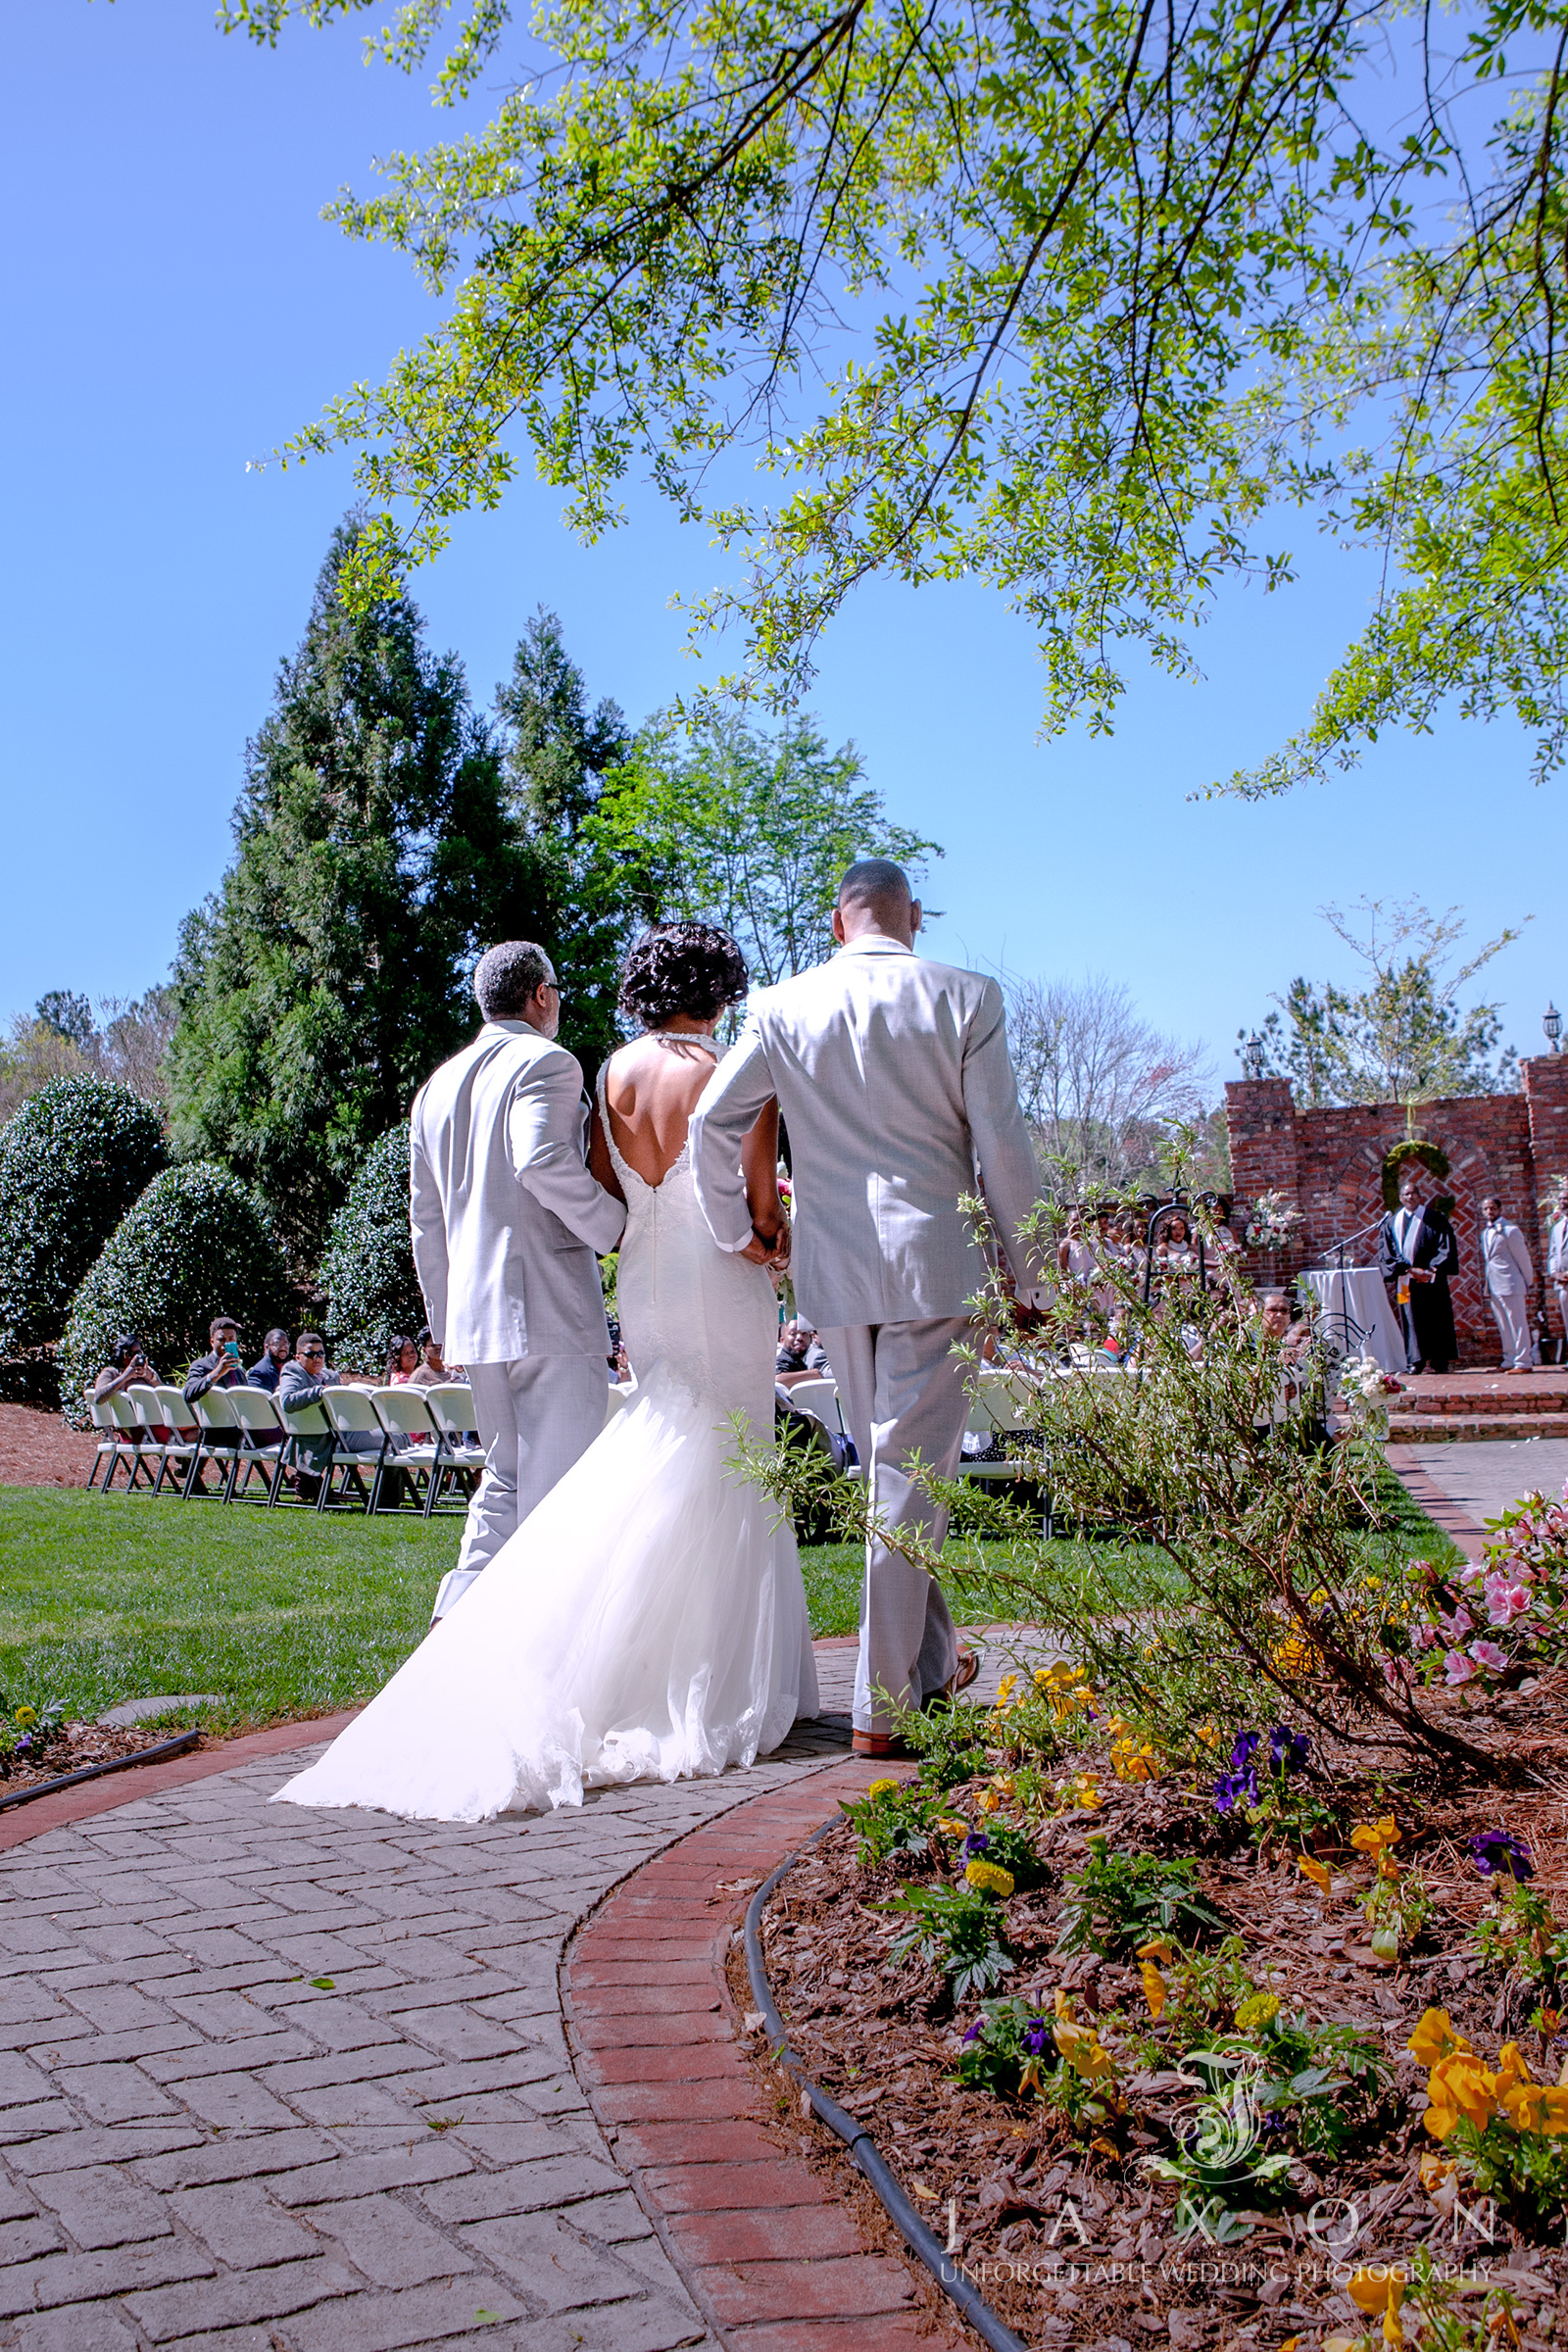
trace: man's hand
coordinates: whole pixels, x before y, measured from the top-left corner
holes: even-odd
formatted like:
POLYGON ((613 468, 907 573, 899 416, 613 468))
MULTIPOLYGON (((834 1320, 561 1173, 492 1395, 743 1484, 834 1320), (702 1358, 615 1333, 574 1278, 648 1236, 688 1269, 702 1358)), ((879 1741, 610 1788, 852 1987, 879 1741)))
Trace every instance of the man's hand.
POLYGON ((1430 1270, 1411 1267, 1408 1278, 1415 1283, 1430 1283, 1434 1278, 1430 1270))

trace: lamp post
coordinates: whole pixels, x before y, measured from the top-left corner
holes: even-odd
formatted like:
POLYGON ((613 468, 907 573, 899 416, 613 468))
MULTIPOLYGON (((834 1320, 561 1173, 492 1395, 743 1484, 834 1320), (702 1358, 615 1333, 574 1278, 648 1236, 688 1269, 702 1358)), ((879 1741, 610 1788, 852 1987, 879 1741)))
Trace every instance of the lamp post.
POLYGON ((1552 1054, 1558 1054, 1561 1050, 1559 1040, 1562 1025, 1562 1019, 1554 1004, 1549 1003, 1543 1020, 1543 1029, 1548 1041, 1552 1054))
POLYGON ((1242 1057, 1245 1076, 1250 1082, 1262 1079, 1265 1054, 1264 1044, 1255 1029, 1248 1038, 1243 1049, 1242 1057))

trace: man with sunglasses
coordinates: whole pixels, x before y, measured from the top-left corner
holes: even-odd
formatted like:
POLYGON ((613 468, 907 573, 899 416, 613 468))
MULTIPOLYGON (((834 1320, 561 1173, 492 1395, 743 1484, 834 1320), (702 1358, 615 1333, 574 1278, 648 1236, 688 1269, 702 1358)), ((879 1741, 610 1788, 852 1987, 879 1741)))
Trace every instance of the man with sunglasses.
POLYGON ((411 1206, 414 1253, 432 1332, 447 1361, 466 1364, 487 1462, 469 1508, 458 1564, 436 1592, 435 1617, 453 1606, 523 1519, 601 1434, 607 1413, 609 1336, 597 1257, 616 1248, 626 1218, 624 1204, 599 1186, 586 1165, 588 1108, 580 1064, 558 1042, 562 995, 548 955, 533 943, 513 940, 490 949, 476 968, 472 987, 485 1022, 474 1041, 435 1072, 416 1096, 411 1115, 411 1206))
MULTIPOLYGON (((372 1386, 376 1383, 346 1376, 327 1366, 325 1343, 319 1334, 307 1330, 300 1333, 294 1356, 282 1365, 275 1394, 278 1406, 284 1416, 319 1402, 324 1390, 338 1385, 372 1386)), ((297 1490, 302 1499, 314 1501, 331 1459, 335 1440, 330 1435, 317 1437, 301 1436, 294 1440, 294 1457, 297 1468, 297 1490)), ((344 1434, 335 1442, 357 1452, 379 1453, 381 1440, 367 1431, 344 1434)))

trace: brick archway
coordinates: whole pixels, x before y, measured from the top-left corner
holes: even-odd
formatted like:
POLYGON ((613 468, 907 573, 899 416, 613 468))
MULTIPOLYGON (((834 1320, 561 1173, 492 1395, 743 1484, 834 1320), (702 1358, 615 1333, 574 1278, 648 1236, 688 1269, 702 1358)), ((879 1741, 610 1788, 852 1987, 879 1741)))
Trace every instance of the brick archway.
MULTIPOLYGON (((1386 1155, 1408 1133, 1405 1108, 1396 1102, 1298 1112, 1286 1080, 1232 1081, 1225 1091, 1233 1175, 1237 1199, 1250 1201, 1265 1189, 1279 1190, 1305 1218, 1294 1250, 1281 1253, 1280 1270, 1287 1277, 1324 1261, 1336 1243, 1355 1235, 1354 1262, 1372 1263, 1375 1228, 1384 1212, 1380 1176, 1386 1155)), ((1452 1195, 1461 1271, 1452 1289, 1461 1364, 1495 1363, 1497 1339, 1481 1283, 1477 1238, 1480 1200, 1494 1190, 1524 1230, 1539 1272, 1544 1265, 1545 1229, 1537 1201, 1553 1170, 1568 1167, 1568 1055, 1536 1057, 1523 1063, 1520 1093, 1444 1100, 1421 1106, 1420 1132, 1448 1155, 1449 1172, 1441 1189, 1452 1195)), ((1553 1333, 1559 1328, 1554 1298, 1547 1309, 1553 1333)))

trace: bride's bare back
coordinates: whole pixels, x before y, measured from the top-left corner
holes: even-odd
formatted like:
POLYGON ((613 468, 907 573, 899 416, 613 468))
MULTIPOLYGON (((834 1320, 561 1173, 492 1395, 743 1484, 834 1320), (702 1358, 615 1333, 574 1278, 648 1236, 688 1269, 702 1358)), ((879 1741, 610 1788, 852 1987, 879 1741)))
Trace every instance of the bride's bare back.
MULTIPOLYGON (((651 1188, 661 1186, 685 1148, 691 1115, 715 1067, 716 1056, 710 1025, 691 1024, 648 1033, 612 1055, 605 1070, 604 1099, 614 1144, 623 1161, 651 1188)), ((776 1181, 778 1119, 776 1102, 769 1102, 743 1143, 742 1169, 756 1235, 773 1247, 785 1233, 776 1181)), ((624 1197, 608 1151, 596 1104, 588 1163, 596 1179, 618 1199, 624 1197)))
POLYGON ((690 1117, 715 1066, 716 1054, 709 1038, 696 1031, 650 1034, 617 1051, 607 1067, 605 1098, 615 1145, 624 1160, 649 1186, 660 1186, 685 1147, 690 1117))

